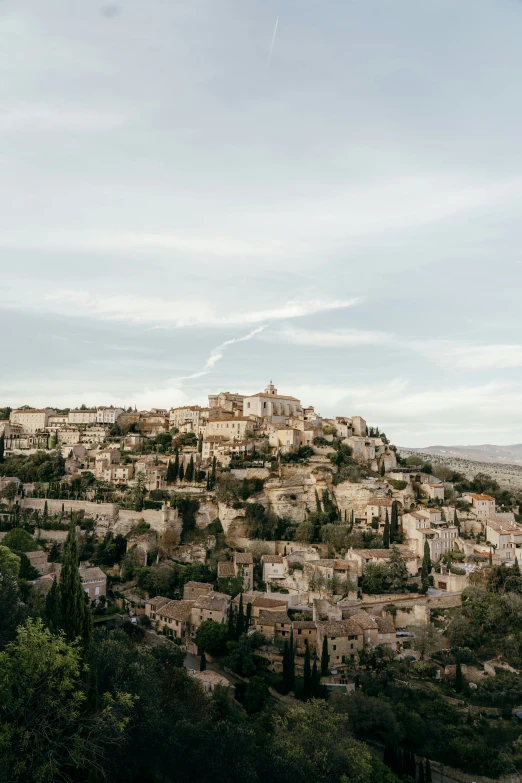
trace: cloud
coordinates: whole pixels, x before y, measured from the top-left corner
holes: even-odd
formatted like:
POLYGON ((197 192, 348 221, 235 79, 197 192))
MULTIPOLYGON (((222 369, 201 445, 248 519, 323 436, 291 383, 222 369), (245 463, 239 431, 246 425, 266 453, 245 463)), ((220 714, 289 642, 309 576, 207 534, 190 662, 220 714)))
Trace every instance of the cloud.
POLYGON ((345 299, 302 299, 294 298, 273 307, 264 309, 244 309, 222 302, 221 306, 207 301, 186 299, 182 300, 140 296, 129 294, 102 295, 66 288, 45 291, 45 282, 33 287, 33 293, 22 289, 15 282, 5 281, 0 292, 0 305, 10 309, 76 317, 154 325, 175 328, 198 326, 222 327, 247 325, 296 318, 327 311, 347 308, 355 305, 361 300, 357 298, 345 299))
POLYGON ((198 378, 208 374, 212 370, 219 360, 223 358, 225 348, 231 345, 249 340, 257 334, 261 333, 265 329, 267 325, 263 325, 248 333, 247 335, 237 338, 230 339, 225 341, 211 351, 210 355, 205 364, 203 370, 177 379, 180 381, 198 378))
POLYGON ((110 130, 120 127, 128 122, 126 116, 121 113, 90 108, 33 103, 17 104, 4 106, 0 115, 0 133, 15 133, 28 131, 49 132, 53 131, 68 132, 92 132, 110 130))
POLYGON ((286 328, 278 338, 294 344, 318 347, 356 346, 373 345, 383 346, 393 344, 397 342, 397 338, 391 334, 379 331, 373 331, 353 329, 338 329, 325 332, 308 329, 286 328))

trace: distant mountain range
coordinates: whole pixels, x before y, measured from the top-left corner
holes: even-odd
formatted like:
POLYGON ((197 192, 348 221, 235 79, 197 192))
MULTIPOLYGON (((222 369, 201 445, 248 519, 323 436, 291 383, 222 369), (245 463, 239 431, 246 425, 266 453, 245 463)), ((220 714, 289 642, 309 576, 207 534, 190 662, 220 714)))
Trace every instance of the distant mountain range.
POLYGON ((468 446, 447 446, 437 445, 421 448, 414 448, 404 447, 404 451, 413 452, 420 452, 448 458, 458 458, 472 461, 516 465, 522 465, 522 444, 517 444, 502 446, 487 444, 482 445, 468 446))

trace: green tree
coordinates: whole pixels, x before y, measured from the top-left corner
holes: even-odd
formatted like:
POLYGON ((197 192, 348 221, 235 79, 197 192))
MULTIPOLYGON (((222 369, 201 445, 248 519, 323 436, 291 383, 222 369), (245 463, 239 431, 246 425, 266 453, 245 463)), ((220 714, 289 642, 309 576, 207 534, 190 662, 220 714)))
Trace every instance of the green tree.
POLYGON ((171 484, 174 483, 177 477, 177 471, 175 467, 175 461, 169 460, 167 468, 166 477, 166 481, 171 484))
POLYGON ((390 546, 390 525, 388 511, 386 508, 385 521, 383 535, 383 547, 388 550, 390 546))
POLYGON ((426 539, 424 546, 424 552, 421 571, 421 578, 422 590, 425 594, 429 587, 430 582, 429 578, 432 568, 430 549, 428 541, 426 539))
POLYGON ((380 474, 383 478, 385 476, 386 470, 384 460, 382 460, 380 468, 380 474))
POLYGON ((397 540, 398 530, 398 503, 394 500, 392 503, 392 508, 390 526, 390 544, 392 544, 397 540))
POLYGON ((218 655, 224 652, 226 648, 227 634, 227 626, 212 620, 202 621, 197 630, 195 637, 195 641, 197 645, 202 651, 211 655, 218 655))
POLYGON ((0 463, 4 463, 5 443, 5 437, 3 432, 0 436, 0 463))
MULTIPOLYGON (((14 639, 17 627, 24 621, 26 614, 26 607, 21 599, 19 587, 16 575, 13 571, 14 565, 2 563, 0 552, 0 651, 10 642, 14 639)), ((16 558, 19 565, 19 559, 9 549, 5 548, 9 558, 16 558)))
POLYGON ((86 779, 95 779, 105 768, 107 749, 114 749, 125 741, 125 731, 133 706, 133 698, 127 694, 102 694, 100 705, 93 708, 88 703, 82 682, 85 673, 78 648, 63 637, 54 635, 38 620, 27 620, 25 625, 18 628, 16 640, 10 643, 0 656, 0 779, 14 783, 48 783, 60 779, 70 779, 70 772, 84 772, 86 779))
POLYGON ((228 617, 227 636, 227 640, 231 641, 236 639, 235 622, 235 617, 233 608, 231 603, 229 610, 228 617))
POLYGON ((191 454, 189 462, 186 469, 185 478, 187 482, 192 482, 194 477, 194 462, 193 455, 191 454))
POLYGON ((403 556, 398 548, 394 546, 391 551, 391 555, 387 567, 387 574, 388 588, 390 592, 403 592, 407 585, 409 576, 406 564, 403 556))
POLYGON ((54 579, 51 588, 46 597, 45 614, 47 625, 53 633, 59 633, 63 626, 62 607, 61 591, 58 583, 56 579, 54 579))
POLYGON ((185 472, 184 465, 185 464, 181 463, 179 469, 179 479, 181 483, 183 481, 185 477, 185 472))
POLYGON ((22 528, 13 528, 3 537, 2 545, 18 553, 21 552, 31 552, 37 550, 37 545, 36 541, 27 531, 22 528))
POLYGON ((240 596, 237 618, 236 619, 236 639, 237 641, 245 631, 245 620, 243 602, 243 594, 241 591, 240 596))
POLYGON ((321 665, 321 675, 325 677, 328 673, 329 668, 329 664, 328 641, 326 633, 322 642, 321 665))
POLYGON ((200 671, 205 671, 206 669, 206 661, 205 652, 203 651, 200 658, 200 671))
POLYGON ((312 695, 312 679, 311 664, 310 651, 309 646, 306 640, 304 662, 304 686, 303 695, 305 700, 311 699, 312 695))
POLYGON ((83 588, 78 568, 79 560, 78 544, 74 523, 70 528, 64 547, 63 562, 60 577, 60 585, 62 620, 62 629, 67 640, 71 642, 80 639, 84 648, 86 648, 90 639, 92 628, 92 617, 89 606, 88 598, 83 588))
POLYGON ((457 693, 461 693, 463 689, 464 685, 464 681, 461 663, 458 659, 456 665, 455 686, 455 690, 457 693))
POLYGON ((212 468, 210 478, 210 489, 213 490, 215 486, 216 482, 217 460, 215 456, 214 455, 212 462, 212 468))
POLYGON ((10 574, 12 577, 17 578, 20 572, 21 559, 19 555, 12 551, 12 549, 6 546, 0 545, 0 574, 10 574))
POLYGON ((252 614, 252 606, 251 602, 248 602, 247 605, 246 609, 245 622, 246 630, 250 629, 252 614))
POLYGON ((253 676, 250 679, 245 690, 244 699, 244 705, 249 715, 261 712, 266 706, 270 699, 270 695, 269 688, 264 678, 260 676, 253 676))
POLYGON ((198 439, 198 445, 197 447, 198 453, 202 454, 203 439, 203 435, 201 432, 198 439))

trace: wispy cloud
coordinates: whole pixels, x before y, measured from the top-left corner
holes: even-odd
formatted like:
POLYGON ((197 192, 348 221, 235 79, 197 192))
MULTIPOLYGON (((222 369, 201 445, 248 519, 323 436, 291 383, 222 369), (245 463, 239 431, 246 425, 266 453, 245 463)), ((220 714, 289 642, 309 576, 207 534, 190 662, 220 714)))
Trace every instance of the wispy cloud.
POLYGON ((454 367, 460 369, 479 370, 505 369, 522 367, 522 344, 479 344, 469 341, 428 339, 424 340, 414 340, 391 333, 379 331, 352 329, 337 329, 326 331, 288 327, 276 337, 292 344, 316 347, 394 346, 422 356, 441 367, 454 367))
POLYGON ((168 299, 159 297, 149 297, 127 294, 100 295, 71 288, 46 290, 46 283, 33 287, 33 294, 6 280, 0 292, 0 305, 6 308, 68 316, 163 326, 173 328, 196 326, 214 326, 219 327, 248 325, 296 318, 332 310, 347 308, 357 304, 360 299, 295 298, 284 301, 279 305, 264 309, 237 307, 221 299, 218 307, 214 301, 168 299))
POLYGON ((238 338, 233 338, 225 341, 212 350, 204 366, 203 370, 186 376, 180 377, 179 381, 194 379, 207 375, 223 357, 225 349, 229 346, 241 342, 248 341, 257 334, 261 333, 265 329, 267 325, 263 325, 253 330, 246 335, 238 338))

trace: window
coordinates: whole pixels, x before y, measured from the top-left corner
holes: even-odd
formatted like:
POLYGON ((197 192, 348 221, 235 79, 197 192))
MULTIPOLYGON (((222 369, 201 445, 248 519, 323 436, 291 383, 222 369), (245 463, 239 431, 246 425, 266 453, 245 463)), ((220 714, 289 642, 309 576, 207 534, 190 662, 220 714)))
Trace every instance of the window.
POLYGON ((333 649, 335 652, 336 648, 336 645, 333 645, 333 649))

